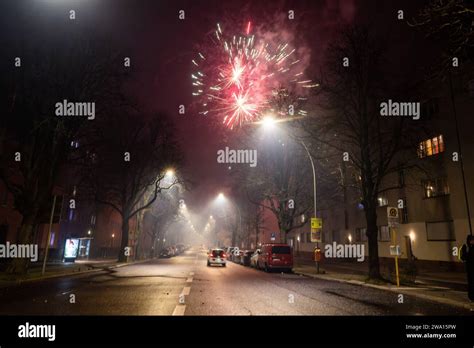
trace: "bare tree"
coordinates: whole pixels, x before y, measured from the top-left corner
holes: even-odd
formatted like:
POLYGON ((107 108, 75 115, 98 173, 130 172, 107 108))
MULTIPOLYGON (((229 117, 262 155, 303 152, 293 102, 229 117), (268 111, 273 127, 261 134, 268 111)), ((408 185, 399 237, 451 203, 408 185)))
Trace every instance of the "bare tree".
POLYGON ((380 117, 380 103, 390 97, 402 96, 404 100, 409 101, 410 95, 396 94, 388 81, 391 77, 384 60, 385 48, 381 39, 375 37, 368 27, 352 27, 343 30, 339 38, 331 45, 325 66, 325 75, 321 77, 321 86, 318 102, 320 109, 314 113, 303 123, 313 141, 312 152, 316 155, 329 158, 329 167, 337 168, 345 158, 348 162, 343 168, 347 178, 342 181, 343 186, 355 188, 363 205, 367 227, 369 254, 369 278, 381 278, 378 253, 377 200, 380 194, 386 191, 398 188, 400 183, 387 180, 390 174, 396 173, 402 169, 414 166, 411 161, 415 159, 416 139, 413 135, 414 123, 402 117, 380 117), (344 66, 344 59, 348 59, 349 64, 344 66))
POLYGON ((418 14, 408 25, 421 29, 425 32, 426 36, 442 42, 446 54, 443 62, 443 66, 450 65, 453 57, 465 57, 471 59, 474 57, 474 32, 473 28, 474 14, 474 6, 471 1, 461 0, 432 0, 430 3, 421 9, 418 14))
POLYGON ((94 136, 101 139, 100 143, 88 150, 92 155, 92 159, 89 163, 85 174, 87 178, 84 183, 84 188, 90 192, 98 203, 108 205, 118 212, 122 218, 122 230, 121 245, 118 256, 119 260, 123 262, 127 260, 129 244, 129 223, 130 219, 153 204, 158 197, 161 191, 169 189, 178 183, 176 177, 170 182, 165 178, 167 169, 179 167, 181 155, 177 144, 174 139, 174 128, 166 114, 159 113, 147 119, 146 115, 122 108, 114 113, 104 122, 103 127, 98 127, 94 136))
MULTIPOLYGON (((65 100, 76 102, 97 102, 96 113, 109 105, 115 97, 123 76, 117 68, 117 56, 110 54, 101 43, 75 41, 73 46, 66 45, 52 53, 51 50, 45 51, 43 47, 28 51, 19 52, 23 62, 20 70, 12 66, 4 72, 1 89, 5 91, 0 106, 1 117, 0 126, 2 130, 0 141, 0 178, 14 197, 15 208, 22 216, 17 242, 23 244, 33 243, 35 226, 42 220, 41 208, 51 205, 54 185, 58 183, 60 170, 68 163, 74 149, 70 145, 82 128, 89 122, 86 117, 64 117, 56 114, 56 103, 65 100), (70 65, 70 57, 74 57, 75 63, 70 65)), ((14 258, 8 268, 8 272, 16 274, 25 274, 30 260, 23 258, 14 258)))

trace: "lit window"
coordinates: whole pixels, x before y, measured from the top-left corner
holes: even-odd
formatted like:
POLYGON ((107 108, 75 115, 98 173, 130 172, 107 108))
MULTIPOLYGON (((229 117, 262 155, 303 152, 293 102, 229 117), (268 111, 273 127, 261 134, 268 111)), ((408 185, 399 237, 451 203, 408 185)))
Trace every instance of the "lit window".
POLYGON ((444 152, 444 142, 443 137, 444 136, 441 135, 425 140, 419 143, 418 154, 419 157, 421 158, 438 154, 444 152))
POLYGON ((386 197, 380 196, 382 197, 378 197, 378 206, 380 207, 387 206, 388 204, 388 199, 386 197))
POLYGON ((428 198, 440 196, 449 194, 449 186, 447 181, 447 177, 441 177, 439 178, 430 180, 426 180, 422 182, 424 188, 424 192, 425 198, 428 198))

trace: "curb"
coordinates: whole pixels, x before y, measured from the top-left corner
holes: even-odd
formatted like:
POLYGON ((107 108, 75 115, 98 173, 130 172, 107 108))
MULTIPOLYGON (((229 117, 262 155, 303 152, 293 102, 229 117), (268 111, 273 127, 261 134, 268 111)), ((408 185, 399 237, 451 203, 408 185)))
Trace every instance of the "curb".
POLYGON ((294 271, 294 273, 313 278, 326 280, 355 285, 368 287, 391 292, 417 297, 422 299, 440 303, 454 306, 472 311, 474 308, 471 304, 445 298, 423 294, 416 293, 398 288, 395 286, 392 288, 385 286, 371 284, 356 280, 346 280, 338 278, 327 276, 321 276, 309 273, 294 271))
POLYGON ((20 285, 24 283, 28 283, 38 281, 63 277, 72 276, 96 272, 103 271, 107 269, 111 269, 123 267, 146 262, 153 260, 151 258, 146 260, 134 261, 135 262, 116 264, 112 264, 109 266, 103 266, 99 268, 89 269, 81 271, 75 272, 55 274, 50 275, 41 277, 21 280, 15 281, 11 281, 11 284, 7 284, 3 286, 0 284, 0 288, 6 288, 11 286, 20 285))

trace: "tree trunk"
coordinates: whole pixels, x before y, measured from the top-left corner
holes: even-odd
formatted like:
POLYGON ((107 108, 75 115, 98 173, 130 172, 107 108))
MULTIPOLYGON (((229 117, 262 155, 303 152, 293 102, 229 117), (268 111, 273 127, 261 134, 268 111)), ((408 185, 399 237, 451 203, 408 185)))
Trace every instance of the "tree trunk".
POLYGON ((370 203, 366 208, 365 212, 367 225, 367 231, 369 254, 369 278, 374 279, 381 279, 379 262, 378 249, 378 236, 377 219, 376 206, 374 203, 370 203))
POLYGON ((285 244, 286 244, 286 241, 287 233, 286 229, 280 227, 279 231, 280 233, 280 243, 285 244))
MULTIPOLYGON (((35 214, 24 215, 23 219, 22 224, 20 228, 19 235, 17 242, 19 244, 31 244, 33 241, 33 232, 34 228, 35 214)), ((7 273, 17 275, 23 275, 27 273, 28 267, 31 259, 25 258, 13 258, 7 268, 7 273)))
POLYGON ((128 248, 129 236, 129 218, 124 217, 122 223, 122 230, 121 243, 118 256, 118 261, 121 262, 127 262, 128 260, 128 256, 126 256, 126 250, 131 250, 129 249, 125 249, 128 248))

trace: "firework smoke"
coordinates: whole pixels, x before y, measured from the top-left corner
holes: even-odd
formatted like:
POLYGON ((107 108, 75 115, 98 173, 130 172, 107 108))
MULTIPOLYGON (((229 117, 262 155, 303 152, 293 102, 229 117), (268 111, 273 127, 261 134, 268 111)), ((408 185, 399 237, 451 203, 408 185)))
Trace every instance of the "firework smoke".
MULTIPOLYGON (((203 115, 214 114, 221 118, 224 125, 232 129, 243 124, 259 120, 266 113, 273 110, 272 99, 283 90, 296 90, 300 95, 304 94, 303 89, 314 87, 318 85, 305 78, 303 69, 306 64, 299 56, 304 49, 299 50, 287 42, 277 42, 277 37, 283 38, 289 35, 285 32, 275 32, 253 33, 253 23, 248 20, 239 32, 225 31, 222 25, 217 24, 209 45, 192 60, 195 70, 191 75, 194 88, 193 95, 199 99, 200 109, 199 113, 203 115)), ((296 110, 296 114, 305 115, 304 110, 296 110)))

